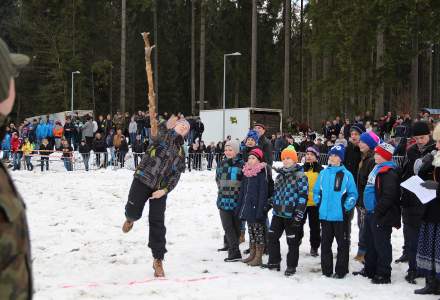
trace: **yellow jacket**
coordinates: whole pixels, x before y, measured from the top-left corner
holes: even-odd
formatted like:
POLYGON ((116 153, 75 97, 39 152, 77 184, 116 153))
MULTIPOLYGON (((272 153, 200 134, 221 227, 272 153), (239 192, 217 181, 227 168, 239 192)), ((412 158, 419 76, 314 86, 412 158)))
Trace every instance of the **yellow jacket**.
POLYGON ((309 187, 307 206, 316 206, 316 205, 313 199, 313 191, 314 187, 319 175, 319 172, 323 169, 321 165, 317 163, 309 164, 311 163, 305 163, 304 166, 304 173, 308 179, 309 187))
POLYGON ((22 144, 22 149, 20 150, 22 150, 24 155, 30 155, 32 153, 33 149, 33 145, 29 142, 22 144))

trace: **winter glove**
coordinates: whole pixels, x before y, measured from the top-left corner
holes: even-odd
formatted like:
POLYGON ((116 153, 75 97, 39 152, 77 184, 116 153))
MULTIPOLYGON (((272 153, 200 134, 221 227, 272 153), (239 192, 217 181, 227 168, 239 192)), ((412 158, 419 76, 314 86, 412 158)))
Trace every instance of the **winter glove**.
POLYGON ((436 190, 438 186, 438 183, 432 180, 428 180, 426 181, 422 183, 421 182, 421 186, 431 190, 436 190))

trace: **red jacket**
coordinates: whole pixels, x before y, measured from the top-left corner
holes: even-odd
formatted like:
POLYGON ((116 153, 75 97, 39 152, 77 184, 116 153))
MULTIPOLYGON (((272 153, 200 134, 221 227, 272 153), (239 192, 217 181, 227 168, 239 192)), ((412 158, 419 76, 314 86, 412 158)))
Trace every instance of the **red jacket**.
POLYGON ((14 135, 11 139, 11 149, 13 153, 14 151, 14 153, 19 151, 20 150, 20 146, 21 144, 20 139, 16 136, 14 135))

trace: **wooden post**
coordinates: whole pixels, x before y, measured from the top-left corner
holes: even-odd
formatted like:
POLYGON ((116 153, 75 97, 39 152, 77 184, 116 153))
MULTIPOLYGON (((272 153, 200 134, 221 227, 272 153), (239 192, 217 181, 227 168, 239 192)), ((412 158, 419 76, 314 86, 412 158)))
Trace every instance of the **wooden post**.
POLYGON ((145 48, 145 54, 146 70, 148 85, 148 101, 149 113, 151 129, 151 135, 156 138, 158 131, 158 127, 156 117, 156 97, 154 89, 153 73, 152 69, 151 58, 151 54, 152 50, 155 46, 151 46, 149 40, 149 33, 144 32, 142 35, 144 40, 145 48))

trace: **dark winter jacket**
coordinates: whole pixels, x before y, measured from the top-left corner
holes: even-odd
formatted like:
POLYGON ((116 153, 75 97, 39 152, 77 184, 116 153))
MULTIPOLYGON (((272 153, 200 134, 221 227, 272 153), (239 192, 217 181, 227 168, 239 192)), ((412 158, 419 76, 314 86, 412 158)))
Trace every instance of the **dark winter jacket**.
POLYGON ((74 124, 71 122, 66 122, 64 125, 64 134, 65 138, 69 140, 73 138, 75 131, 76 130, 74 124))
POLYGON ((183 138, 174 131, 174 129, 167 129, 164 121, 159 126, 158 136, 153 138, 153 142, 149 146, 142 160, 135 171, 134 177, 139 180, 150 188, 156 190, 163 189, 168 193, 174 189, 178 182, 182 173, 185 171, 185 154, 182 146, 184 142, 183 138))
POLYGON ((134 152, 132 153, 141 153, 145 152, 145 144, 140 140, 136 140, 133 145, 132 151, 134 152))
MULTIPOLYGON (((405 189, 402 189, 401 201, 402 211, 402 219, 404 224, 406 224, 417 227, 421 224, 422 218, 425 212, 425 208, 415 194, 405 189)), ((414 175, 414 164, 417 159, 421 158, 435 150, 435 142, 431 139, 423 149, 419 151, 417 144, 412 145, 407 151, 403 165, 402 176, 402 182, 405 181, 414 175)), ((432 172, 427 172, 419 175, 422 180, 431 180, 433 176, 432 172)))
POLYGON ((264 136, 264 135, 260 137, 258 141, 258 147, 261 148, 264 154, 264 158, 266 163, 270 166, 274 165, 273 164, 273 153, 271 141, 268 139, 264 136))
POLYGON ((363 208, 364 208, 363 198, 363 194, 366 186, 367 185, 368 177, 371 172, 374 168, 376 164, 374 158, 374 151, 370 151, 363 155, 361 161, 359 165, 359 170, 357 176, 357 181, 358 197, 357 206, 363 208))
POLYGON ((359 165, 361 161, 361 153, 359 147, 354 145, 353 143, 349 142, 345 152, 344 166, 346 167, 348 171, 350 171, 354 178, 356 185, 357 183, 357 179, 359 167, 359 165))
POLYGON ((216 182, 218 187, 217 208, 227 211, 232 211, 237 208, 240 194, 240 187, 243 175, 242 172, 243 165, 243 161, 239 158, 229 159, 225 158, 217 167, 216 172, 216 182))
POLYGON ((107 151, 107 144, 105 140, 101 138, 99 139, 95 138, 92 143, 92 148, 95 153, 106 153, 107 151))
POLYGON ((73 149, 70 145, 66 146, 63 145, 61 149, 63 153, 63 158, 72 158, 73 156, 73 149))
POLYGON ((51 153, 53 149, 51 149, 49 144, 46 145, 42 144, 41 144, 39 148, 39 152, 40 156, 49 156, 51 153))
POLYGON ((256 176, 250 177, 243 176, 240 188, 239 202, 237 207, 236 212, 241 220, 245 220, 249 223, 259 223, 263 224, 266 222, 268 207, 268 172, 267 167, 261 170, 256 176))
MULTIPOLYGON (((436 198, 426 204, 425 205, 425 211, 422 220, 427 223, 433 223, 435 224, 440 223, 440 185, 438 185, 437 190, 437 194, 436 198)), ((420 169, 418 175, 426 178, 427 174, 433 174, 432 178, 426 180, 433 180, 439 183, 440 177, 440 168, 432 166, 433 158, 425 160, 423 165, 420 169)))
POLYGON ((276 169, 278 174, 275 183, 273 195, 269 201, 273 208, 273 215, 284 218, 292 219, 299 224, 302 220, 307 206, 308 190, 308 180, 303 171, 302 167, 298 165, 287 169, 286 168, 276 169))
POLYGON ((82 145, 80 144, 78 148, 78 152, 81 154, 90 154, 90 150, 91 151, 88 145, 86 144, 82 145))
POLYGON ((399 194, 400 190, 400 177, 398 169, 383 167, 379 172, 376 177, 375 183, 376 205, 374 210, 374 214, 377 220, 378 225, 394 227, 398 229, 401 227, 401 214, 399 194))
POLYGON ((125 137, 126 136, 122 136, 122 138, 121 143, 118 149, 120 152, 127 153, 129 150, 127 141, 125 137))

